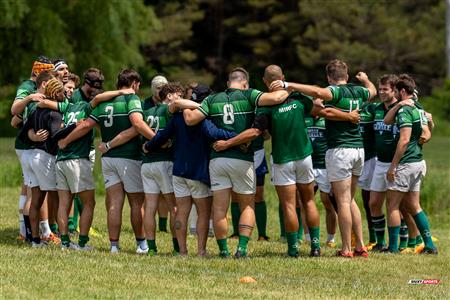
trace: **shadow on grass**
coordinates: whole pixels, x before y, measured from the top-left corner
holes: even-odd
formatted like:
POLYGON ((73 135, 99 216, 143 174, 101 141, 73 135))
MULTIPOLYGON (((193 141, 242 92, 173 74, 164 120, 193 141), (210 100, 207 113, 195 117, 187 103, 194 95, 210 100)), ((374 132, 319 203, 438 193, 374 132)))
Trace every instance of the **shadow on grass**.
POLYGON ((0 245, 8 245, 15 246, 22 245, 26 246, 28 244, 23 241, 18 240, 19 231, 18 228, 14 228, 8 227, 10 228, 4 228, 0 229, 0 245))

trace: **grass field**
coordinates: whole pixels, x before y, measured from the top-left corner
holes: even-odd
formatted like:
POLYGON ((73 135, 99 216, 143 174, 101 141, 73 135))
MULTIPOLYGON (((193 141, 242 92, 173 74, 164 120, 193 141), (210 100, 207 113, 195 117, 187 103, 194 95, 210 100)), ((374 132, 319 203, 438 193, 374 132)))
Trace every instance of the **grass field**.
MULTIPOLYGON (((126 205, 121 241, 122 253, 111 256, 107 251, 109 246, 106 231, 106 215, 102 188, 97 191, 97 204, 93 226, 100 232, 101 236, 91 238, 91 244, 97 249, 91 253, 63 252, 58 248, 35 249, 16 241, 18 226, 17 208, 20 178, 20 169, 13 150, 13 139, 0 139, 0 149, 2 164, 0 171, 0 279, 0 299, 19 298, 23 299, 40 298, 56 299, 67 298, 75 299, 90 298, 106 299, 115 298, 200 298, 204 299, 243 298, 247 299, 276 298, 346 298, 449 299, 450 242, 449 201, 450 189, 449 180, 449 140, 445 138, 434 138, 425 148, 428 170, 422 197, 429 211, 433 235, 440 238, 438 256, 371 254, 369 258, 348 260, 333 257, 335 251, 323 248, 323 256, 318 259, 308 258, 309 248, 305 245, 301 245, 301 256, 298 260, 283 258, 287 245, 278 242, 279 230, 275 192, 269 184, 266 193, 269 213, 268 234, 272 238, 270 242, 257 242, 254 237, 249 246, 252 259, 236 261, 216 258, 217 248, 214 238, 209 240, 208 249, 213 257, 206 259, 200 259, 193 256, 195 252, 195 238, 188 239, 191 256, 187 258, 170 256, 171 248, 170 234, 157 234, 158 245, 161 255, 154 257, 144 257, 134 254, 135 247, 129 219, 129 211, 126 205), (409 279, 440 279, 440 285, 408 285, 409 279), (238 283, 241 276, 252 276, 258 283, 246 284, 238 283)), ((322 243, 326 239, 322 212, 322 243)), ((229 243, 233 251, 236 247, 236 240, 229 243)), ((99 183, 101 177, 96 166, 96 175, 99 183)))

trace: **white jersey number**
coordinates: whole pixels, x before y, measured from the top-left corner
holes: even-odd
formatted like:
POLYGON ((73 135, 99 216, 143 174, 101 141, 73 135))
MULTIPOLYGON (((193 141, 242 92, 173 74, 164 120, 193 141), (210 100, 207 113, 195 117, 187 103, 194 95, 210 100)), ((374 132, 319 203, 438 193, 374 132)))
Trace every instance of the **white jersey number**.
POLYGON ((147 118, 147 122, 151 128, 154 128, 155 133, 157 133, 159 129, 160 124, 158 116, 150 116, 147 118), (152 126, 156 125, 155 126, 155 127, 152 126))
POLYGON ((68 115, 68 119, 66 123, 67 124, 69 124, 76 123, 78 115, 81 113, 79 112, 70 112, 68 115))
POLYGON ((223 123, 229 125, 234 123, 234 109, 232 104, 225 104, 223 107, 223 113, 224 111, 223 119, 223 123))
POLYGON ((350 105, 349 103, 350 109, 349 107, 349 112, 352 112, 354 110, 359 110, 359 100, 349 100, 350 105), (354 104, 355 106, 356 104, 356 108, 354 109, 352 109, 354 104))
POLYGON ((113 119, 114 107, 112 106, 106 106, 105 108, 105 112, 107 113, 106 119, 107 118, 104 122, 104 126, 107 127, 112 127, 113 123, 113 119))

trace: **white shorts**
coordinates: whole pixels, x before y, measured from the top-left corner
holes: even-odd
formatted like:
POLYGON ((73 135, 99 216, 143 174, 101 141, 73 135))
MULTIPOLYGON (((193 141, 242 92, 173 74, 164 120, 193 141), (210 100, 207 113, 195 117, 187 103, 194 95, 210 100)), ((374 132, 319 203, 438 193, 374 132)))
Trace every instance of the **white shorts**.
POLYGON ((31 156, 34 150, 32 149, 23 150, 15 149, 15 151, 20 163, 22 171, 23 181, 26 186, 29 181, 29 177, 28 173, 31 171, 31 167, 29 163, 31 159, 31 156))
POLYGON ((102 171, 104 179, 105 187, 106 189, 118 183, 123 183, 124 190, 128 193, 139 193, 143 192, 143 188, 140 169, 142 161, 129 159, 112 157, 102 157, 102 171))
POLYGON ((364 164, 361 176, 359 178, 358 183, 359 187, 363 190, 370 191, 371 181, 372 183, 374 171, 377 159, 378 158, 374 157, 370 159, 365 161, 364 164))
POLYGON ((220 157, 220 158, 211 159, 209 167, 211 182, 211 190, 214 191, 230 188, 235 192, 239 194, 254 194, 256 191, 256 179, 254 163, 248 161, 237 159, 220 157))
POLYGON ((419 162, 399 164, 397 167, 394 182, 388 182, 388 186, 387 189, 396 191, 405 192, 419 192, 421 183, 423 179, 426 174, 426 165, 424 160, 419 162))
POLYGON ((321 192, 326 193, 330 193, 331 189, 331 185, 328 179, 327 172, 327 170, 325 169, 315 169, 313 170, 314 172, 315 180, 316 184, 321 192))
POLYGON ((192 180, 176 176, 172 177, 173 182, 173 186, 174 192, 176 197, 186 197, 191 196, 196 199, 208 197, 212 195, 210 188, 204 183, 196 180, 192 180))
POLYGON ((90 160, 85 158, 79 159, 72 159, 60 161, 56 161, 56 185, 58 190, 69 190, 73 194, 95 189, 94 181, 93 176, 93 169, 94 165, 90 160))
POLYGON ((35 149, 32 153, 30 163, 31 171, 29 175, 30 177, 27 186, 31 187, 35 187, 39 186, 41 191, 56 191, 56 173, 55 168, 56 156, 51 155, 44 151, 39 149, 35 149))
POLYGON ((329 181, 332 182, 344 180, 349 179, 353 176, 361 176, 362 171, 364 163, 364 148, 334 148, 332 149, 328 149, 326 152, 325 162, 329 181))
POLYGON ((265 157, 265 149, 261 149, 254 152, 254 164, 256 170, 263 162, 265 157))
POLYGON ((289 162, 282 164, 273 164, 272 183, 277 186, 281 186, 290 185, 298 183, 302 184, 306 184, 310 183, 314 181, 314 174, 312 161, 311 156, 309 156, 301 160, 298 160, 289 162))
POLYGON ((173 162, 169 161, 160 161, 158 162, 146 163, 142 164, 141 171, 141 175, 144 188, 144 192, 147 194, 160 194, 158 193, 166 194, 175 192, 172 184, 173 162))
POLYGON ((90 151, 89 155, 89 159, 94 165, 95 163, 96 153, 94 148, 93 150, 90 151))
POLYGON ((389 170, 391 163, 376 161, 375 167, 370 187, 370 191, 379 192, 386 192, 388 183, 386 175, 387 175, 387 171, 389 170))

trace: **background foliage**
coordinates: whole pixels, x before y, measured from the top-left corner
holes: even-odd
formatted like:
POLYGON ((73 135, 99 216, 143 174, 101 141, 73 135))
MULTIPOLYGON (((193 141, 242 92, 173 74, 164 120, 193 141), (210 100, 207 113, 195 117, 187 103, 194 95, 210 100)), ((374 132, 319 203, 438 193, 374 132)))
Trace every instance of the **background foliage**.
MULTIPOLYGON (((29 76, 32 62, 36 56, 43 54, 53 58, 62 57, 67 60, 72 71, 80 75, 89 67, 97 67, 104 70, 107 88, 114 87, 116 73, 124 67, 137 68, 144 79, 144 88, 155 74, 162 73, 170 79, 184 82, 197 81, 211 84, 215 90, 224 89, 227 71, 234 66, 242 65, 250 71, 253 86, 263 88, 260 78, 265 65, 273 63, 283 66, 288 80, 325 85, 324 67, 330 59, 339 58, 349 62, 351 76, 364 69, 374 81, 380 74, 408 72, 416 78, 422 96, 431 95, 433 90, 448 91, 448 84, 444 86, 445 70, 445 1, 435 0, 391 1, 359 0, 353 1, 277 0, 244 0, 240 1, 210 0, 68 0, 64 1, 42 0, 0 0, 0 54, 3 59, 0 71, 0 119, 9 125, 9 107, 14 97, 14 92, 19 82, 29 76)), ((443 104, 448 113, 448 101, 439 104, 435 101, 427 101, 426 109, 439 111, 443 104)), ((449 118, 447 114, 439 117, 449 118)))

